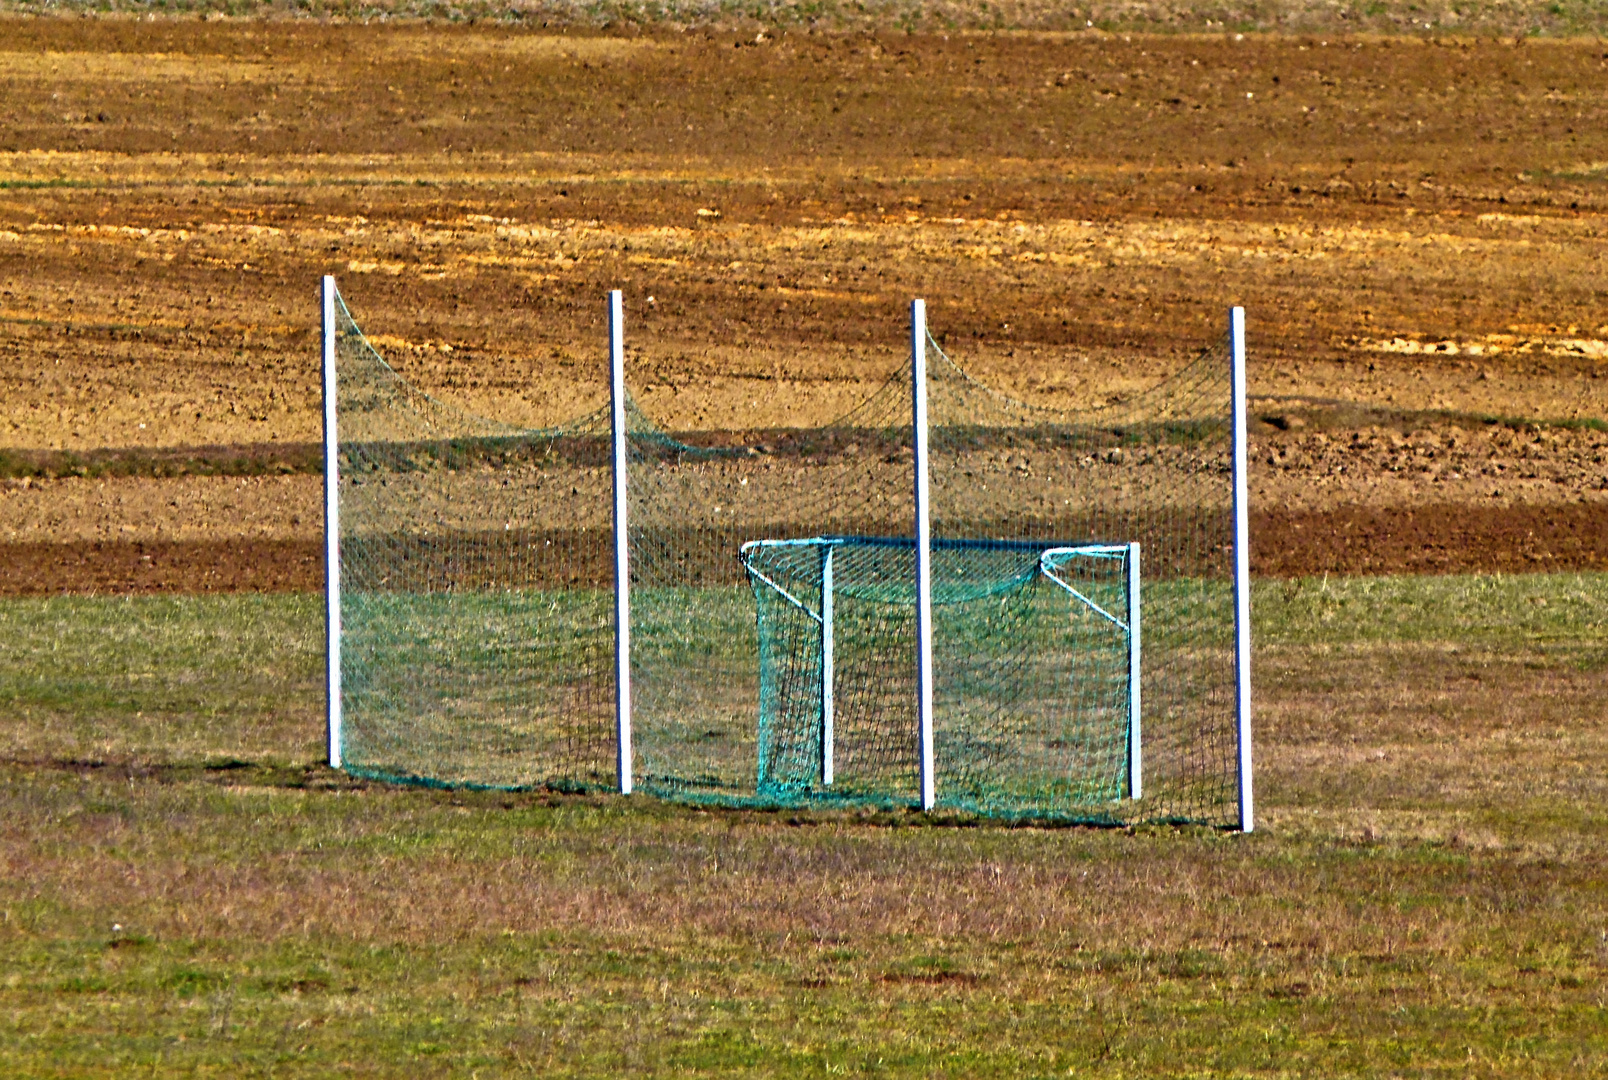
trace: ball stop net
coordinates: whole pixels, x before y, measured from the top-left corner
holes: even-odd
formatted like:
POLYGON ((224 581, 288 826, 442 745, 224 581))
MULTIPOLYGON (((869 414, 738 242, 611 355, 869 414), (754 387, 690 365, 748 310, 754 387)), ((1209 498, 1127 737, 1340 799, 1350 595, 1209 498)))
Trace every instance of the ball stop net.
MULTIPOLYGON (((1164 821, 1239 825, 1234 580, 1233 384, 1230 343, 1226 334, 1168 377, 1144 390, 1120 394, 1097 407, 1065 411, 1024 403, 972 379, 931 336, 927 338, 932 535, 942 543, 1052 541, 1075 536, 1085 543, 1137 544, 1136 610, 1140 615, 1135 770, 1124 799, 1109 803, 1048 802, 1038 807, 1045 816, 1119 822, 1164 821)), ((935 620, 935 739, 939 804, 945 802, 945 746, 972 736, 945 733, 971 713, 952 704, 950 687, 967 685, 960 666, 947 659, 942 620, 935 620)), ((981 807, 1008 814, 1033 813, 1012 796, 981 807)), ((1097 791, 1093 774, 1066 779, 1076 790, 1097 791)), ((942 568, 935 552, 933 590, 941 589, 942 568)))
MULTIPOLYGON (((753 595, 739 554, 745 543, 766 538, 815 535, 819 530, 883 536, 909 530, 912 512, 908 380, 895 377, 848 415, 819 428, 742 431, 666 430, 632 407, 628 467, 632 717, 636 787, 663 797, 729 805, 776 805, 775 793, 758 789, 760 656, 753 595)), ((892 666, 909 665, 909 638, 889 641, 883 655, 892 666)), ((910 704, 889 693, 884 722, 892 733, 910 704)), ((889 742, 891 757, 908 751, 889 742)))
POLYGON ((340 759, 351 772, 376 778, 449 785, 584 788, 612 786, 614 773, 614 696, 609 431, 606 409, 548 429, 525 429, 498 423, 443 403, 411 386, 377 352, 335 296, 336 465, 338 470, 340 759))
MULTIPOLYGON (((1226 343, 1212 345, 1159 385, 1086 411, 1058 411, 1022 403, 973 380, 929 338, 928 395, 932 554, 935 805, 1001 817, 1116 823, 1160 821, 1237 825, 1230 358, 1226 343), (1128 634, 1130 599, 1143 633, 1128 634)), ((831 425, 771 433, 670 432, 635 411, 629 490, 633 690, 638 786, 669 798, 734 805, 920 805, 915 645, 911 374, 903 367, 864 406, 831 425), (833 627, 828 647, 822 605, 830 601, 833 627)))
MULTIPOLYGON (((1227 343, 1214 344, 1156 386, 1087 410, 1055 411, 1020 402, 973 379, 930 337, 927 379, 931 549, 934 780, 937 807, 1001 817, 1113 823, 1159 821, 1238 825, 1231 370, 1227 343)), ((912 369, 904 365, 850 413, 820 427, 721 431, 670 428, 624 397, 630 621, 631 775, 634 789, 676 800, 727 805, 920 805, 916 664, 912 369)), ((337 301, 341 750, 345 766, 366 775, 436 784, 612 789, 616 783, 611 432, 607 407, 551 429, 521 430, 459 411, 411 387, 378 355, 337 301)))

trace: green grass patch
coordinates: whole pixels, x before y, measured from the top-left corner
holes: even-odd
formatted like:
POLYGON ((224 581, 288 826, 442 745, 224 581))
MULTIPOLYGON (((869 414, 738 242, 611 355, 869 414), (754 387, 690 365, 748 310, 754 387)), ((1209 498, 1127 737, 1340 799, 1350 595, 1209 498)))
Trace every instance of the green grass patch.
POLYGON ((0 603, 0 733, 10 757, 139 758, 156 761, 304 761, 315 758, 322 715, 323 626, 321 597, 304 594, 232 594, 216 596, 10 598, 0 603))
MULTIPOLYGON (((0 601, 0 733, 10 757, 109 758, 195 763, 303 763, 320 760, 323 705, 323 618, 321 597, 309 594, 231 594, 214 596, 25 598, 0 601)), ((1326 577, 1256 582, 1253 598, 1254 639, 1257 650, 1429 644, 1498 650, 1594 668, 1608 661, 1608 574, 1576 574, 1326 577)), ((639 637, 644 717, 669 714, 707 698, 729 711, 730 686, 757 680, 752 598, 745 587, 642 606, 647 623, 639 637), (677 681, 670 670, 687 647, 696 650, 696 671, 677 681)), ((553 605, 536 596, 470 619, 479 635, 465 662, 475 669, 526 660, 562 662, 577 671, 598 666, 587 620, 550 643, 545 652, 509 643, 505 621, 538 617, 553 605), (491 620, 501 629, 489 637, 482 632, 491 620)), ((465 630, 410 608, 409 619, 429 628, 432 645, 402 652, 408 670, 420 670, 465 630)), ((1159 613, 1170 603, 1166 582, 1147 585, 1147 602, 1159 613)), ((1165 633, 1165 620, 1150 621, 1152 634, 1165 633)), ((642 737, 656 737, 650 721, 642 737)))
POLYGON ((1576 644, 1590 649, 1608 645, 1608 575, 1597 573, 1564 574, 1324 577, 1258 582, 1252 594, 1255 643, 1263 646, 1438 642, 1513 648, 1549 644, 1576 644))
POLYGON ((0 697, 9 743, 0 778, 0 1075, 515 1075, 1244 1076, 1248 1075, 1581 1076, 1608 1068, 1608 840, 1608 727, 1605 666, 1577 661, 1602 653, 1605 575, 1270 580, 1255 587, 1260 831, 1248 837, 1202 829, 1039 829, 975 821, 954 828, 905 811, 707 811, 640 798, 409 788, 359 782, 320 768, 322 619, 318 596, 14 600, 0 604, 0 697))

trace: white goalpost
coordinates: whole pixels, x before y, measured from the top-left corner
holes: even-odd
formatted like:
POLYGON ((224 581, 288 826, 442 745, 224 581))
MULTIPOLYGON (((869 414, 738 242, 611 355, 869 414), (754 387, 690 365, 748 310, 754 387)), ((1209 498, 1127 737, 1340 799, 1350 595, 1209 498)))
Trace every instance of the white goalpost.
POLYGON ((834 784, 835 736, 835 612, 834 547, 826 544, 821 551, 820 621, 821 625, 821 782, 824 788, 834 784))
POLYGON ((633 773, 631 687, 631 641, 628 521, 628 463, 626 397, 624 359, 623 292, 614 289, 608 295, 608 319, 610 371, 611 463, 613 487, 613 511, 615 634, 616 723, 618 788, 621 794, 630 795, 633 790, 633 773))
POLYGON ((1141 705, 1142 638, 1140 542, 1134 541, 1128 544, 1127 567, 1127 592, 1129 708, 1128 762, 1129 799, 1140 800, 1143 794, 1142 711, 1141 705))
POLYGON ((325 275, 321 282, 323 422, 325 534, 326 624, 326 728, 328 763, 331 768, 342 768, 341 603, 336 359, 335 278, 325 275))
POLYGON ((1237 306, 1231 309, 1229 319, 1229 347, 1232 372, 1232 418, 1233 540, 1235 699, 1239 824, 1243 832, 1253 832, 1255 822, 1253 784, 1251 708, 1251 634, 1247 457, 1245 310, 1237 306))
POLYGON ((920 805, 922 810, 931 810, 936 802, 936 787, 933 712, 934 708, 930 491, 926 351, 927 331, 924 299, 914 299, 910 307, 910 329, 912 376, 914 511, 916 678, 920 805))

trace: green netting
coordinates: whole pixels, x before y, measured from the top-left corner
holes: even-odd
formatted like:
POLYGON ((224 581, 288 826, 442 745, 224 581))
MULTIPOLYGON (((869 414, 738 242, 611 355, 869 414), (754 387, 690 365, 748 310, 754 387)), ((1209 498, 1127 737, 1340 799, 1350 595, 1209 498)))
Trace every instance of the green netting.
MULTIPOLYGON (((633 407, 629 416, 628 519, 631 592, 634 775, 637 788, 674 798, 732 803, 777 801, 758 789, 760 650, 753 597, 738 553, 747 541, 828 531, 885 535, 909 531, 911 519, 909 380, 901 374, 843 419, 818 428, 743 432, 665 431, 633 407)), ((907 701, 890 692, 870 722, 880 725, 889 761, 909 759, 907 701)), ((890 663, 908 664, 908 650, 891 637, 885 646, 890 663)), ((900 799, 915 789, 901 780, 900 799)))
POLYGON ((551 429, 527 430, 490 421, 444 404, 410 386, 378 355, 338 299, 336 361, 341 603, 342 758, 349 770, 366 775, 449 784, 500 786, 613 786, 615 749, 610 449, 607 409, 551 429))
MULTIPOLYGON (((1034 812, 1055 816, 1238 824, 1232 563, 1231 361, 1226 340, 1205 350, 1179 373, 1131 399, 1084 411, 1066 412, 1026 405, 975 382, 930 339, 928 384, 932 534, 946 541, 1033 540, 1141 545, 1142 655, 1141 667, 1143 798, 1102 804, 1075 801, 1075 792, 1110 793, 1089 774, 1029 805, 1011 766, 979 765, 963 748, 1012 736, 1021 709, 1033 709, 1032 680, 1023 680, 1021 701, 989 720, 952 702, 956 675, 940 661, 946 648, 935 633, 935 732, 937 793, 981 790, 977 808, 1007 814, 1034 812)), ((1021 646, 1031 650, 1038 638, 1029 632, 1021 646)), ((935 562, 934 593, 941 589, 939 567, 935 562)))
MULTIPOLYGON (((934 602, 934 735, 938 805, 996 815, 1105 821, 1180 820, 1233 824, 1235 807, 1229 364, 1225 348, 1210 348, 1178 375, 1129 401, 1082 413, 1049 412, 1007 398, 971 380, 934 343, 928 381, 934 602), (1143 551, 1143 799, 1132 799, 1127 566, 1131 541, 1143 551)), ((906 365, 849 415, 822 427, 740 432, 668 431, 627 403, 635 787, 672 798, 735 804, 868 803, 915 806, 919 798, 915 673, 911 386, 906 365), (822 604, 832 598, 832 679, 826 684, 822 604)), ((448 784, 614 786, 611 460, 606 409, 554 429, 518 430, 451 408, 412 388, 379 357, 340 304, 337 361, 341 530, 343 757, 354 772, 448 784)))
MULTIPOLYGON (((1126 575, 1128 547, 935 540, 932 547, 936 745, 941 766, 940 806, 1039 817, 1071 807, 1098 811, 1126 793, 1129 726, 1129 666, 1126 575)), ((760 794, 797 800, 898 802, 914 789, 917 745, 913 670, 914 542, 911 538, 823 537, 747 544, 744 555, 758 609, 761 678, 757 783, 760 794)))
MULTIPOLYGON (((934 611, 934 737, 937 805, 994 815, 1098 821, 1175 820, 1236 823, 1230 442, 1231 374, 1227 347, 1210 347, 1176 376, 1126 402, 1074 414, 1044 410, 1013 400, 970 379, 934 342, 928 380, 934 611), (1143 798, 1129 788, 1129 659, 1125 625, 1127 544, 1143 551, 1143 798), (1045 574, 1046 551, 1081 548, 1045 574)), ((919 798, 915 668, 910 382, 904 366, 882 390, 854 413, 821 428, 765 433, 666 432, 633 410, 629 492, 637 784, 670 797, 729 803, 865 802, 914 806, 919 798), (835 552, 831 783, 826 783, 822 619, 825 550, 835 552)))

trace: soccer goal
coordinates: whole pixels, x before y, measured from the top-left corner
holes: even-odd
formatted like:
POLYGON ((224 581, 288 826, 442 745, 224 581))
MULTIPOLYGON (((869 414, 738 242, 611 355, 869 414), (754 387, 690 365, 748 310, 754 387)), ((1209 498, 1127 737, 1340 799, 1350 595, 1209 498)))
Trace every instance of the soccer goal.
MULTIPOLYGON (((946 676, 937 683, 935 749, 944 765, 944 804, 972 810, 1030 814, 1068 806, 1100 806, 1141 795, 1141 630, 1138 544, 1077 544, 939 539, 931 542, 933 668, 946 676)), ((893 737, 892 718, 911 719, 916 703, 905 680, 888 678, 912 661, 903 627, 913 627, 916 601, 915 540, 909 537, 835 536, 751 541, 741 551, 757 605, 760 673, 757 788, 763 796, 824 801, 893 801, 917 771, 907 738, 893 737)))

